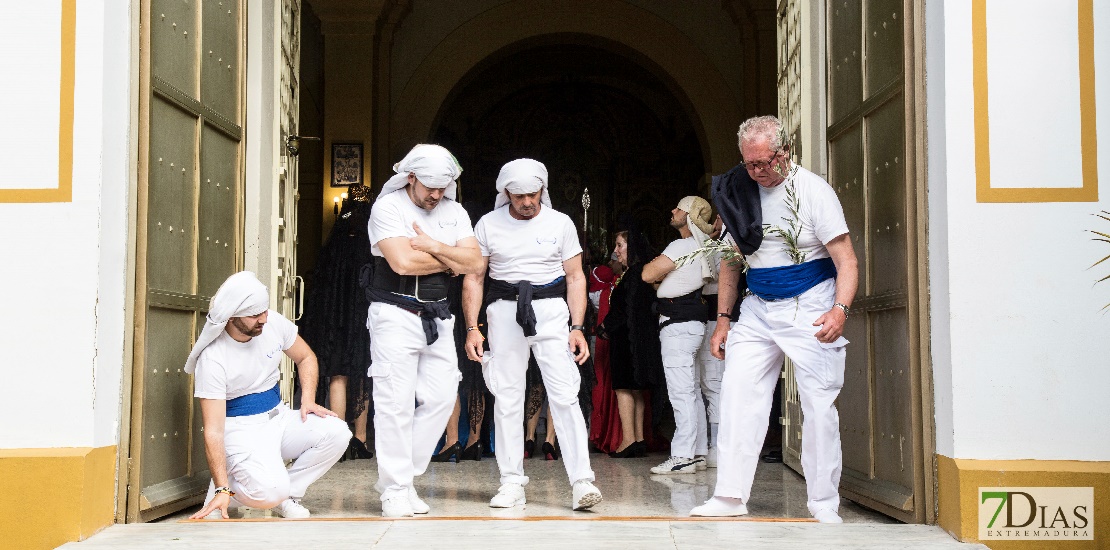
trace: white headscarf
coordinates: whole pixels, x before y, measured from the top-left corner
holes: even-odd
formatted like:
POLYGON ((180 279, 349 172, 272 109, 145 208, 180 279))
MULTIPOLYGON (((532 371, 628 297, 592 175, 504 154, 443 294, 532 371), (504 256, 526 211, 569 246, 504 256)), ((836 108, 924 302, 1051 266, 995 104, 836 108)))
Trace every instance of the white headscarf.
POLYGON ((202 351, 216 339, 224 330, 229 320, 234 317, 245 317, 257 315, 267 311, 269 303, 268 289, 259 281, 254 273, 247 271, 242 271, 231 276, 224 282, 213 296, 205 325, 189 355, 184 368, 185 372, 190 374, 194 372, 197 361, 202 351))
POLYGON ((392 176, 384 185, 379 196, 383 196, 394 191, 404 188, 408 183, 408 176, 411 172, 425 187, 435 189, 446 189, 444 196, 452 200, 456 199, 457 184, 456 180, 461 175, 462 167, 451 153, 442 146, 429 144, 418 144, 401 161, 392 166, 397 175, 392 176))
POLYGON ((552 206, 548 190, 548 172, 544 164, 532 159, 523 158, 511 161, 503 166, 496 181, 497 196, 495 202, 495 210, 509 203, 509 197, 504 193, 507 191, 512 194, 530 194, 542 190, 541 203, 548 207, 552 206))
MULTIPOLYGON (((700 248, 705 242, 713 231, 712 218, 712 207, 709 202, 699 196, 687 196, 679 201, 677 208, 687 213, 687 225, 700 248)), ((714 263, 708 255, 702 254, 697 257, 701 266, 703 279, 710 280, 717 276, 714 263)))

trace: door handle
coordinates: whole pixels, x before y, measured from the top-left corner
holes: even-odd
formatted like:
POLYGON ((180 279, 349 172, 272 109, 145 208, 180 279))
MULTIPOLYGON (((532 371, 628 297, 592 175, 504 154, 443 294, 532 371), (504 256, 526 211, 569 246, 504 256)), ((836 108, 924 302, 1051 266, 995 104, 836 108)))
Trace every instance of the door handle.
POLYGON ((296 274, 293 279, 294 287, 294 293, 296 296, 296 307, 294 321, 300 320, 303 315, 304 307, 304 287, 303 278, 296 274))

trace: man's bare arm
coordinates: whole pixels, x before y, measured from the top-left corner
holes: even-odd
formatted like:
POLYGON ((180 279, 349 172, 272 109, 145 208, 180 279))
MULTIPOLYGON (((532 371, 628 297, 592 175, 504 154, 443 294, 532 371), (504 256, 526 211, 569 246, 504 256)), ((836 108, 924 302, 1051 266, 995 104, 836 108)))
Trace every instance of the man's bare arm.
POLYGON ((417 237, 410 239, 410 244, 414 250, 426 252, 434 257, 453 272, 460 275, 474 272, 482 268, 483 261, 478 242, 475 237, 468 237, 461 239, 453 246, 445 244, 426 235, 415 222, 413 226, 417 233, 417 237))
POLYGON ((649 283, 656 283, 662 280, 668 274, 674 270, 676 266, 673 260, 666 256, 661 254, 644 266, 642 273, 642 281, 649 283))
POLYGON ((410 237, 391 237, 382 240, 377 243, 391 269, 399 275, 425 275, 447 271, 449 267, 434 256, 426 252, 413 249, 410 243, 410 237))
POLYGON ((322 417, 329 416, 337 416, 335 413, 315 403, 315 398, 319 372, 317 357, 305 341, 298 335, 293 345, 284 352, 296 365, 297 374, 301 387, 301 403, 300 410, 302 422, 306 420, 309 413, 322 417))
MULTIPOLYGON (((858 263, 849 234, 845 233, 831 240, 825 246, 837 269, 835 302, 850 307, 858 288, 858 263)), ((812 324, 821 328, 814 336, 823 343, 832 343, 842 335, 848 314, 839 307, 834 306, 812 324)))
MULTIPOLYGON (((567 301, 570 313, 571 325, 583 325, 588 301, 587 292, 587 281, 582 268, 582 255, 579 254, 563 262, 563 266, 566 277, 567 295, 567 301)), ((590 351, 583 331, 571 331, 569 337, 569 345, 571 350, 575 355, 575 361, 581 365, 589 356, 590 351)))
MULTIPOLYGON (((740 272, 740 267, 728 261, 721 261, 718 280, 718 309, 716 313, 732 313, 732 308, 736 306, 739 291, 738 287, 740 272)), ((730 318, 718 316, 710 343, 710 351, 713 356, 719 359, 724 359, 724 350, 722 346, 727 342, 727 335, 730 328, 730 318)))
MULTIPOLYGON (((226 453, 224 443, 224 431, 226 416, 226 400, 199 398, 202 417, 203 436, 207 462, 212 480, 216 487, 228 487, 228 475, 226 465, 226 453)), ((222 493, 216 495, 207 505, 193 515, 190 519, 201 519, 206 517, 213 511, 219 509, 224 519, 228 517, 226 511, 231 498, 227 495, 222 493)))
MULTIPOLYGON (((488 263, 488 257, 481 257, 480 268, 477 272, 465 274, 463 282, 463 310, 464 318, 467 327, 477 326, 483 299, 484 290, 483 286, 488 263)), ((482 343, 484 339, 480 330, 467 330, 466 335, 465 348, 468 358, 474 361, 480 361, 483 354, 482 343)))

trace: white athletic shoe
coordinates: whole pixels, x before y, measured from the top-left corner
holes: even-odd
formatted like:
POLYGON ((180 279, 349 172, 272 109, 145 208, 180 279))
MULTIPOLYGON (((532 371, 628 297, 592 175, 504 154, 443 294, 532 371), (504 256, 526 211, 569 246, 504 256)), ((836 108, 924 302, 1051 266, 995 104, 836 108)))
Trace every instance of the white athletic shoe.
POLYGON ((414 487, 409 487, 409 500, 411 508, 414 514, 425 514, 429 513, 430 509, 426 502, 421 499, 417 494, 414 487))
POLYGON ((718 455, 716 447, 711 447, 705 457, 705 464, 707 468, 717 468, 718 460, 718 455))
POLYGON ((289 519, 306 519, 311 516, 310 511, 302 505, 296 499, 290 498, 285 500, 273 509, 274 512, 282 517, 289 519))
POLYGON ((603 498, 599 490, 588 480, 583 479, 575 482, 572 488, 572 509, 576 511, 585 510, 601 502, 603 498))
POLYGON ((707 462, 706 458, 703 454, 702 456, 695 456, 693 460, 695 463, 695 467, 696 471, 703 471, 707 469, 707 462))
POLYGON ((397 495, 382 501, 382 516, 394 518, 405 517, 412 517, 414 513, 412 505, 410 501, 409 495, 397 495))
POLYGON ((696 459, 671 456, 666 461, 650 469, 651 473, 660 475, 677 474, 691 474, 696 473, 697 467, 696 459))
POLYGON ((505 483, 500 487, 499 491, 491 500, 489 504, 491 508, 509 508, 520 505, 526 504, 526 499, 523 485, 512 483, 505 483))
POLYGON ((844 523, 843 521, 836 511, 826 508, 822 508, 813 513, 813 517, 821 523, 836 524, 844 523))
POLYGON ((740 499, 724 497, 712 497, 703 504, 691 510, 690 516, 701 517, 731 517, 747 515, 748 511, 745 504, 740 501, 740 499))

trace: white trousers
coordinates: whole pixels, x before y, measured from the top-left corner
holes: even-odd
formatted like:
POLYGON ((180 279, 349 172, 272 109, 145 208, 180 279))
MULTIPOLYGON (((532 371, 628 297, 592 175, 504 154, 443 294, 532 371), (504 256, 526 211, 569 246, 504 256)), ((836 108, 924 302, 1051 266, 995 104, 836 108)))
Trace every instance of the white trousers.
MULTIPOLYGON (((661 351, 668 394, 674 413, 676 428, 671 443, 671 456, 690 458, 707 453, 707 429, 705 404, 702 397, 696 358, 706 330, 705 323, 696 320, 667 325, 660 330, 661 351)), ((660 317, 662 322, 667 317, 660 317)))
POLYGON ((380 493, 383 501, 396 496, 406 495, 416 476, 424 473, 452 412, 461 378, 453 334, 454 319, 436 320, 439 338, 429 347, 419 316, 396 306, 379 302, 370 304, 367 324, 370 329, 372 363, 368 372, 373 379, 375 445, 379 478, 375 487, 380 493))
POLYGON ((807 484, 808 504, 811 513, 822 508, 837 510, 839 503, 838 487, 841 475, 842 460, 838 413, 834 403, 843 384, 847 340, 842 337, 832 344, 822 344, 813 336, 820 328, 811 325, 818 317, 831 309, 835 299, 835 282, 830 278, 794 299, 767 302, 753 296, 742 301, 740 320, 730 331, 726 346, 726 367, 722 381, 720 430, 718 444, 718 479, 715 491, 716 496, 739 498, 748 503, 759 455, 768 429, 768 417, 785 354, 794 362, 802 409, 804 415, 801 460, 807 484))
POLYGON ((705 333, 704 339, 698 352, 698 371, 701 392, 704 398, 705 406, 709 423, 720 423, 720 401, 721 381, 725 366, 725 362, 713 356, 711 352, 710 342, 713 332, 714 323, 708 323, 705 333))
POLYGON ((590 466, 587 445, 588 433, 578 398, 581 382, 579 371, 568 346, 568 328, 569 312, 566 302, 560 298, 533 300, 532 304, 537 319, 536 336, 526 337, 515 319, 517 302, 501 300, 495 301, 487 307, 489 349, 483 362, 483 374, 488 388, 495 398, 494 411, 496 456, 501 475, 501 483, 527 484, 529 478, 524 475, 523 461, 525 396, 529 351, 535 356, 547 391, 550 416, 560 443, 564 465, 571 483, 583 479, 594 481, 594 474, 590 466))
MULTIPOLYGON (((234 493, 233 504, 263 509, 272 508, 288 498, 302 498, 309 485, 325 474, 339 459, 347 448, 351 433, 345 422, 335 417, 321 417, 310 414, 303 423, 299 412, 280 404, 270 412, 245 416, 229 417, 225 420, 224 441, 229 486, 234 493), (286 469, 286 460, 294 460, 293 464, 286 469)), ((214 497, 214 484, 210 484, 205 504, 214 497)))

